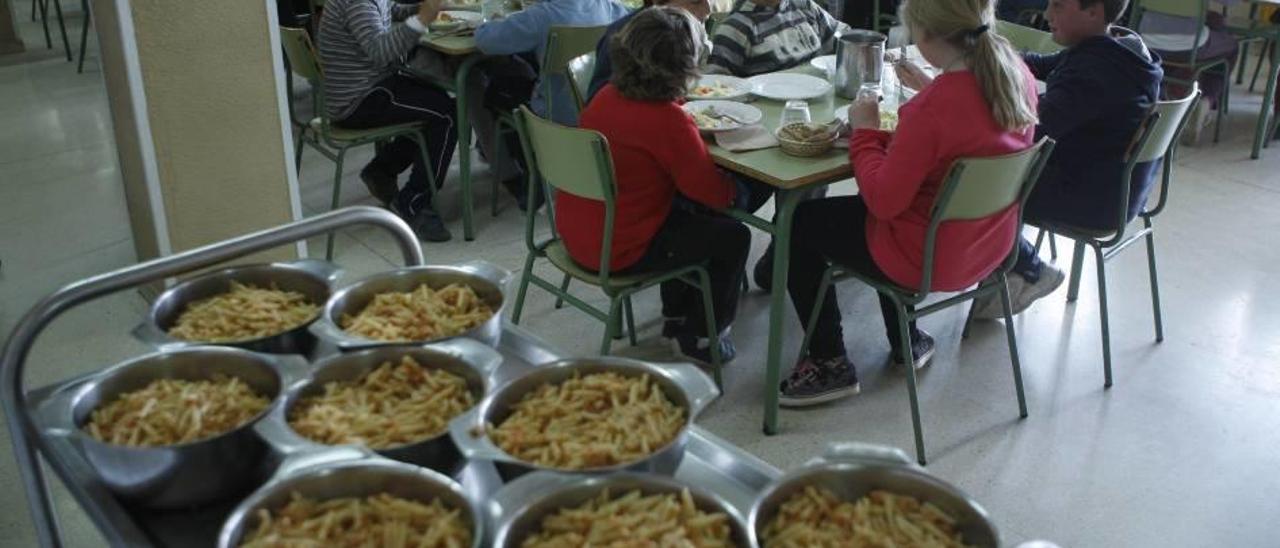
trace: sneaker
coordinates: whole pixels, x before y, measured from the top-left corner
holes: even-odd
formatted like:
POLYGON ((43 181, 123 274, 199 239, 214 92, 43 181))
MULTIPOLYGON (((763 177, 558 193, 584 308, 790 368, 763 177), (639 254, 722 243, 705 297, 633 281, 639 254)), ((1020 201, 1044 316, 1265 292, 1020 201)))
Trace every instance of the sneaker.
POLYGON ((1033 302, 1050 294, 1062 285, 1066 277, 1062 270, 1047 264, 1042 269, 1038 280, 1032 284, 1019 276, 1010 277, 1010 289, 1012 312, 1015 316, 1028 308, 1033 302), (1015 285, 1013 278, 1018 278, 1020 282, 1015 285))
MULTIPOLYGON (((994 320, 1003 319, 1004 315, 1000 297, 998 292, 994 292, 975 299, 972 305, 972 315, 974 319, 983 320, 994 320)), ((1029 283, 1025 278, 1017 274, 1009 274, 1007 278, 1008 290, 1011 297, 1019 295, 1029 283)), ((1045 265, 1046 270, 1053 267, 1045 265)))
POLYGON ((420 240, 431 242, 446 242, 452 239, 452 235, 445 225, 437 212, 429 205, 420 208, 411 215, 405 215, 401 208, 393 201, 391 209, 408 224, 420 240))
MULTIPOLYGON (((673 353, 679 356, 704 365, 713 366, 713 361, 710 349, 710 339, 706 337, 701 337, 687 332, 683 332, 670 339, 673 353)), ((736 349, 726 331, 718 337, 721 365, 728 365, 736 356, 736 349)))
POLYGON ((774 248, 771 242, 762 256, 756 263, 753 269, 753 278, 757 287, 766 292, 772 292, 773 256, 774 248))
POLYGON ((368 165, 360 171, 360 178, 367 188, 371 196, 384 206, 389 208, 395 199, 398 193, 398 188, 397 177, 376 171, 368 165))
MULTIPOLYGON (((918 370, 928 365, 935 353, 936 346, 933 338, 926 332, 918 329, 920 336, 912 339, 911 347, 913 360, 912 364, 914 369, 918 370)), ((891 351, 894 364, 901 366, 905 363, 896 348, 891 351)))
POLYGON ((816 360, 812 358, 806 358, 797 363, 788 377, 780 383, 780 392, 779 405, 786 407, 804 407, 816 405, 858 394, 860 387, 854 366, 845 356, 829 360, 816 360))

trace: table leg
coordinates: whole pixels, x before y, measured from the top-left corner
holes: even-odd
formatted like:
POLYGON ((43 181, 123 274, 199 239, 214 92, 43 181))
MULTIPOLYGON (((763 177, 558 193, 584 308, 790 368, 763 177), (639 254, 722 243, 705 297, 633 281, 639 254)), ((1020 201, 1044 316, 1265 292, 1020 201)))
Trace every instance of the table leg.
POLYGON ((767 358, 764 392, 765 409, 763 430, 766 435, 775 435, 778 431, 778 414, 780 373, 782 354, 783 338, 785 334, 784 322, 787 311, 787 292, 790 246, 793 212, 805 193, 795 190, 780 190, 775 193, 776 210, 773 225, 774 247, 767 358))
POLYGON ((458 146, 460 181, 460 189, 462 196, 464 235, 466 241, 474 241, 473 211, 474 207, 474 200, 472 188, 471 171, 472 128, 468 113, 468 102, 466 81, 472 68, 483 58, 479 55, 473 55, 464 59, 459 66, 455 74, 457 116, 458 126, 458 146))
POLYGON ((1251 159, 1259 159, 1262 148, 1268 145, 1272 136, 1270 130, 1271 126, 1270 121, 1273 114, 1273 104, 1276 99, 1277 78, 1280 77, 1280 38, 1271 42, 1271 65, 1255 134, 1251 155, 1251 159))

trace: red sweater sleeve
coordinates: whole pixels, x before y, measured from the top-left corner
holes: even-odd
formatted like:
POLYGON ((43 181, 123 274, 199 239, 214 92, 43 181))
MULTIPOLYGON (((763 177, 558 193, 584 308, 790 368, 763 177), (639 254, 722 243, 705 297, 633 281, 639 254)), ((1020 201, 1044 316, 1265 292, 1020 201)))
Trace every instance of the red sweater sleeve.
POLYGON ((682 110, 677 109, 670 113, 670 119, 660 126, 669 129, 661 134, 651 136, 655 141, 665 143, 665 147, 660 148, 664 157, 659 159, 669 169, 678 191, 690 199, 714 209, 724 209, 732 204, 735 193, 735 185, 715 165, 694 123, 682 110))
POLYGON ((859 190, 871 214, 882 220, 893 219, 908 209, 928 175, 938 162, 939 148, 935 135, 943 130, 932 116, 918 108, 904 106, 900 113, 901 118, 896 133, 892 134, 877 130, 858 129, 850 139, 850 156, 859 190))

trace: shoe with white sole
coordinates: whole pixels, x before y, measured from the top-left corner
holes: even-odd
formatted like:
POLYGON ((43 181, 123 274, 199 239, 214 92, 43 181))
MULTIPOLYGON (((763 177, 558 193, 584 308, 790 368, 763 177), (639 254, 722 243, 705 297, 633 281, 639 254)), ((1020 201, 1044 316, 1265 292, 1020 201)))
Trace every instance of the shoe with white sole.
POLYGON ((822 404, 857 394, 861 391, 855 367, 845 356, 830 360, 817 360, 806 358, 797 363, 790 375, 780 383, 779 404, 784 407, 804 407, 822 404))
POLYGON ((1038 280, 1033 283, 1027 281, 1020 276, 1010 276, 1010 290, 1012 314, 1016 315, 1026 310, 1033 302, 1054 292, 1064 282, 1066 275, 1062 270, 1048 264, 1044 264, 1038 280), (1016 293, 1013 278, 1017 278, 1021 281, 1017 285, 1016 293))

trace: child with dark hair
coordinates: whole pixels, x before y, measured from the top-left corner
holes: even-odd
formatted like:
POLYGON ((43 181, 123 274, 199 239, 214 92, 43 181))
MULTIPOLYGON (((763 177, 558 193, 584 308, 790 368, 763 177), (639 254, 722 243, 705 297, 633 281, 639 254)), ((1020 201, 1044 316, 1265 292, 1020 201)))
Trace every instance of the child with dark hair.
MULTIPOLYGON (((701 263, 708 271, 722 362, 730 361, 736 353, 726 334, 735 316, 751 236, 746 226, 721 214, 674 206, 678 196, 712 210, 727 209, 735 199, 735 184, 716 167, 698 130, 679 103, 698 74, 697 65, 704 52, 705 29, 685 8, 653 7, 640 11, 613 37, 610 52, 614 65, 611 79, 582 112, 579 126, 600 132, 608 141, 616 176, 615 213, 610 255, 601 257, 605 213, 603 202, 559 192, 554 200, 556 226, 572 259, 593 271, 607 265, 610 271, 624 274, 666 270, 701 263)), ((679 281, 667 281, 661 285, 663 336, 671 338, 679 355, 708 364, 711 354, 701 294, 679 281)))

